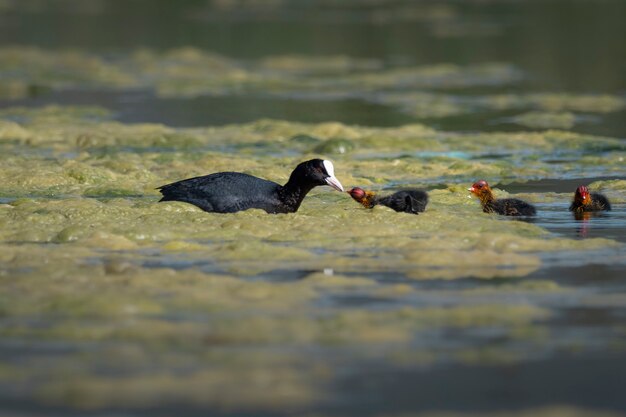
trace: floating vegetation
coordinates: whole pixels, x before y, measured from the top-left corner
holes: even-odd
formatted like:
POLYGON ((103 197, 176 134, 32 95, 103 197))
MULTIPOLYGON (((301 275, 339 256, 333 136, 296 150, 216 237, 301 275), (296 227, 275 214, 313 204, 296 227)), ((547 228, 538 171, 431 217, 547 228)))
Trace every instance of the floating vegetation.
POLYGON ((538 129, 570 129, 576 124, 576 117, 574 114, 567 112, 560 113, 542 112, 528 112, 523 114, 515 116, 511 119, 512 122, 526 127, 538 129))
MULTIPOLYGON (((5 102, 65 90, 149 90, 162 97, 255 95, 303 100, 353 98, 389 106, 419 118, 437 118, 503 110, 516 115, 513 122, 542 131, 500 132, 449 132, 419 123, 375 128, 334 122, 306 123, 267 119, 213 127, 179 128, 153 123, 123 124, 110 109, 83 106, 3 107, 0 113, 0 347, 10 360, 0 363, 0 398, 78 412, 103 412, 112 406, 129 411, 184 405, 190 409, 274 414, 333 402, 332 388, 363 367, 383 366, 412 371, 455 365, 467 367, 512 366, 558 355, 625 351, 623 324, 606 313, 591 316, 603 324, 554 336, 554 323, 563 319, 571 303, 591 310, 624 305, 622 292, 588 291, 590 265, 623 265, 623 244, 606 236, 585 237, 592 222, 579 223, 580 238, 546 229, 543 203, 564 223, 573 190, 526 191, 520 195, 540 208, 535 222, 515 221, 484 213, 466 190, 474 180, 489 179, 498 198, 512 195, 506 184, 545 179, 552 181, 588 180, 590 189, 607 193, 618 208, 626 203, 624 172, 626 145, 622 139, 569 132, 582 113, 601 114, 624 110, 623 96, 543 93, 495 94, 489 89, 518 85, 526 74, 510 64, 392 66, 375 59, 286 55, 243 61, 192 48, 99 55, 79 51, 0 48, 0 98, 5 102), (346 187, 359 186, 386 192, 405 187, 428 188, 430 203, 418 217, 379 206, 365 211, 344 194, 315 188, 296 214, 269 215, 259 210, 213 215, 184 202, 160 202, 156 187, 176 180, 222 171, 237 171, 284 183, 296 163, 315 157, 333 159, 336 175, 346 187)), ((582 410, 557 407, 518 412, 513 415, 585 415, 582 410)), ((431 17, 451 25, 456 19, 454 9, 430 7, 431 17)), ((428 29, 443 37, 457 37, 471 27, 428 29)), ((381 9, 375 14, 382 21, 393 17, 381 9)), ((485 37, 499 28, 481 27, 485 37)), ((608 267, 601 279, 611 280, 608 267)))

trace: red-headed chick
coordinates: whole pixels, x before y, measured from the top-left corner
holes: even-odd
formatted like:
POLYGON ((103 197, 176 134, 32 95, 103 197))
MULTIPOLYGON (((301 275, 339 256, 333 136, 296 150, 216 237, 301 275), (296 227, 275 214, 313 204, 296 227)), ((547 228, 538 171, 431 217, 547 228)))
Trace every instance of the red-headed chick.
POLYGON ((535 207, 530 204, 516 198, 498 199, 495 198, 491 189, 485 180, 481 180, 474 183, 468 190, 473 194, 479 198, 484 212, 487 213, 495 213, 508 216, 533 216, 537 213, 535 207))
POLYGON ((364 190, 358 187, 354 187, 348 192, 354 200, 358 202, 367 208, 372 208, 378 204, 386 206, 398 212, 403 212, 417 214, 424 211, 428 202, 428 196, 425 191, 413 189, 405 189, 383 197, 378 197, 374 192, 364 190))

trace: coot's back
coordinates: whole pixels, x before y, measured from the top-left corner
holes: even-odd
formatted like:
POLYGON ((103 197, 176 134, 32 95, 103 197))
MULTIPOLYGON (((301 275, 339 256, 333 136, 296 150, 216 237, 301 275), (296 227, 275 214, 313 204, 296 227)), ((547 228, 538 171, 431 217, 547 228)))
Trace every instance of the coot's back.
POLYGON ((278 191, 282 188, 279 184, 243 173, 231 172, 221 172, 187 179, 159 187, 163 197, 160 201, 180 201, 193 204, 208 212, 231 213, 252 208, 262 209, 270 213, 280 213, 289 212, 288 208, 278 199, 278 191))

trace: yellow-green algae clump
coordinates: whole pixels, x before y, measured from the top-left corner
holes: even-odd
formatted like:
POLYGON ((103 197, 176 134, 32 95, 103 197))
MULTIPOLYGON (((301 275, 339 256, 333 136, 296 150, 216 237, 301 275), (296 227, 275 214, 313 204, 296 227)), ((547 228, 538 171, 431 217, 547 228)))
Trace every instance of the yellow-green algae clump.
MULTIPOLYGON (((535 158, 536 154, 586 149, 603 151, 606 173, 622 170, 623 146, 619 140, 556 131, 508 134, 457 134, 440 132, 417 124, 393 128, 369 128, 332 123, 312 125, 267 120, 254 123, 211 128, 178 129, 152 124, 127 125, 106 120, 106 114, 90 109, 53 107, 40 110, 10 109, 0 112, 0 116, 20 116, 20 122, 2 121, 0 139, 3 149, 0 177, 0 195, 10 199, 0 207, 1 237, 8 242, 49 242, 62 243, 87 241, 99 233, 111 233, 136 243, 201 257, 208 251, 211 259, 227 268, 271 271, 283 264, 311 268, 322 266, 348 272, 382 270, 391 266, 418 278, 471 275, 483 277, 523 275, 541 265, 535 253, 562 249, 575 250, 613 245, 605 240, 572 241, 548 237, 543 229, 524 222, 508 222, 482 213, 476 201, 469 199, 465 187, 479 177, 497 180, 533 178, 556 172, 554 165, 535 158), (340 180, 348 187, 352 185, 375 187, 391 183, 423 185, 435 182, 446 186, 432 192, 429 210, 421 216, 394 215, 386 208, 363 210, 346 195, 315 189, 295 216, 265 216, 256 211, 225 215, 207 214, 189 203, 156 203, 159 194, 155 187, 178 179, 220 171, 237 170, 284 183, 297 162, 316 156, 307 142, 291 140, 304 133, 325 142, 340 138, 353 146, 350 156, 332 155, 340 180), (487 149, 514 153, 495 162, 479 156, 487 149), (275 155, 276 144, 302 154, 298 157, 275 155), (222 146, 225 142, 243 151, 252 146, 257 152, 224 152, 222 146), (362 257, 341 256, 348 249, 362 252, 362 257)), ((566 175, 572 169, 583 173, 586 167, 561 163, 558 168, 566 175)), ((538 195, 527 195, 529 201, 539 201, 538 195)), ((498 197, 507 194, 497 189, 498 197)))
POLYGON ((222 96, 242 94, 318 100, 357 99, 391 106, 419 118, 438 118, 484 111, 526 110, 530 113, 514 119, 525 126, 568 129, 572 127, 578 113, 608 113, 625 109, 626 102, 622 96, 606 94, 538 93, 474 95, 462 93, 469 88, 514 85, 524 78, 524 73, 513 65, 495 62, 462 66, 446 64, 400 67, 386 67, 380 60, 333 56, 311 57, 296 55, 269 56, 255 61, 241 61, 212 52, 189 47, 158 51, 140 48, 124 54, 100 55, 79 50, 51 51, 33 47, 1 47, 0 52, 0 98, 10 100, 23 98, 51 91, 72 88, 105 90, 142 89, 155 92, 160 97, 222 96))
POLYGON ((619 417, 624 416, 624 413, 616 411, 607 411, 599 409, 558 405, 553 406, 531 407, 516 411, 487 411, 475 412, 447 411, 441 412, 437 411, 413 414, 385 414, 384 417, 480 417, 569 417, 619 417))
MULTIPOLYGON (((527 179, 597 168, 593 163, 551 165, 535 155, 586 150, 604 154, 606 174, 623 170, 624 147, 619 140, 557 131, 508 134, 458 134, 442 132, 418 124, 391 128, 368 128, 337 123, 303 124, 269 120, 212 128, 177 129, 157 124, 121 124, 102 109, 51 107, 39 110, 7 109, 0 111, 0 291, 0 338, 17 343, 67 346, 69 352, 49 362, 54 353, 41 352, 30 367, 4 363, 0 367, 0 383, 17 382, 16 394, 44 403, 95 410, 113 403, 130 408, 181 403, 238 410, 274 410, 308 405, 327 397, 326 387, 337 374, 331 360, 302 354, 301 347, 341 353, 347 350, 353 358, 385 360, 402 367, 446 362, 473 364, 518 363, 531 353, 554 343, 544 325, 553 313, 526 300, 540 294, 566 294, 571 289, 550 280, 525 281, 524 277, 541 267, 543 254, 622 248, 610 239, 576 240, 556 237, 534 224, 507 220, 483 213, 465 189, 479 176, 498 180, 527 179), (271 215, 255 210, 232 214, 211 214, 181 202, 158 203, 157 186, 176 180, 218 171, 237 170, 284 183, 297 162, 320 155, 334 160, 337 175, 345 186, 359 185, 379 189, 390 184, 422 186, 436 184, 427 211, 418 216, 393 212, 385 207, 365 210, 346 195, 321 188, 313 191, 296 214, 271 215), (442 351, 412 343, 439 329, 495 332, 504 340, 525 346, 523 350, 472 343, 442 351), (349 154, 318 155, 311 147, 337 139, 353 144, 349 154), (473 290, 420 287, 439 280, 480 278, 473 290), (376 302, 380 309, 340 301, 359 297, 376 302), (445 295, 461 301, 454 305, 432 302, 445 295), (481 156, 487 150, 504 154, 497 162, 481 156)), ((591 186, 610 191, 617 201, 626 201, 623 181, 606 181, 591 186)), ((524 194, 527 201, 541 201, 542 194, 524 194)), ((564 341, 560 349, 574 349, 564 341)))

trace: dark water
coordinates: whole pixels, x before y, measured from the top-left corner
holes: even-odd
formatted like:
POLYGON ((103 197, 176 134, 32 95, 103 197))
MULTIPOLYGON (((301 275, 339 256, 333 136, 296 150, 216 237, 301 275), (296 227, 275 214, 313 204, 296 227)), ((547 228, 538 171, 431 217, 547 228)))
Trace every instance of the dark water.
MULTIPOLYGON (((567 201, 552 203, 540 203, 536 205, 539 213, 533 223, 545 228, 555 234, 564 237, 582 239, 596 237, 603 237, 620 241, 626 243, 626 210, 623 204, 613 204, 611 211, 595 213, 590 213, 585 219, 576 219, 568 209, 571 202, 567 201)), ((560 179, 545 179, 516 183, 502 184, 501 187, 512 193, 526 193, 530 192, 547 193, 572 193, 578 186, 592 183, 598 181, 620 180, 626 177, 603 177, 560 179)))
POLYGON ((361 3, 287 1, 276 7, 261 3, 225 2, 223 7, 202 1, 114 1, 89 2, 54 0, 48 2, 24 1, 1 16, 0 38, 2 44, 38 45, 48 48, 87 48, 91 50, 112 51, 141 47, 168 48, 190 45, 238 58, 257 58, 269 55, 294 54, 318 55, 347 54, 356 57, 380 58, 392 64, 511 62, 529 71, 528 84, 543 90, 615 93, 626 90, 626 47, 623 41, 626 31, 621 19, 626 13, 626 5, 620 0, 593 2, 577 0, 538 1, 450 2, 424 1, 417 5, 410 1, 361 3), (402 14, 405 9, 415 11, 414 15, 402 14))
POLYGON ((96 103, 114 112, 114 119, 126 123, 160 123, 176 127, 192 127, 252 122, 261 118, 284 119, 298 122, 317 123, 338 119, 344 123, 377 126, 394 126, 412 122, 416 119, 387 106, 354 99, 338 100, 302 100, 263 96, 237 96, 215 97, 204 96, 192 98, 161 98, 148 91, 122 92, 73 90, 69 91, 54 92, 33 98, 0 102, 0 108, 15 106, 37 107, 61 103, 68 105, 92 105, 96 103))
MULTIPOLYGON (((161 123, 176 127, 192 127, 251 122, 263 118, 284 119, 296 122, 315 123, 334 121, 350 124, 385 127, 420 122, 441 130, 498 132, 505 131, 524 131, 529 129, 507 121, 512 112, 483 112, 460 116, 452 116, 441 119, 417 118, 387 105, 356 99, 330 99, 326 100, 276 97, 264 95, 235 95, 223 97, 203 96, 191 98, 161 98, 148 91, 115 92, 103 91, 66 90, 51 92, 25 99, 7 101, 0 100, 0 109, 15 106, 40 107, 52 104, 77 105, 98 105, 113 111, 114 119, 127 123, 161 123)), ((619 111, 609 114, 592 116, 574 126, 573 131, 596 135, 626 137, 626 111, 619 111)))
POLYGON ((594 214, 585 219, 577 220, 568 210, 569 204, 557 203, 559 204, 542 204, 537 206, 541 214, 535 223, 560 236, 572 238, 582 238, 603 237, 620 241, 626 242, 626 217, 624 204, 615 204, 611 212, 606 212, 594 214))
POLYGON ((501 185, 503 188, 513 193, 536 192, 573 193, 579 185, 586 185, 598 181, 604 181, 620 179, 624 179, 624 177, 618 176, 601 176, 599 177, 588 177, 561 179, 550 179, 532 180, 519 183, 515 182, 501 185))
MULTIPOLYGON (((462 65, 490 62, 509 63, 523 72, 523 78, 518 82, 502 87, 483 88, 482 93, 558 92, 626 95, 626 30, 620 18, 626 14, 626 4, 619 0, 588 1, 566 0, 522 2, 497 1, 491 2, 382 2, 374 4, 327 2, 320 6, 310 2, 291 1, 275 6, 251 3, 225 2, 220 6, 201 1, 176 2, 139 0, 129 3, 115 0, 92 2, 57 0, 48 2, 21 1, 0 15, 0 45, 27 45, 55 49, 80 48, 111 55, 138 48, 166 49, 184 46, 193 46, 245 61, 273 55, 303 55, 312 56, 341 55, 379 60, 386 67, 446 63, 462 65)), ((359 100, 329 101, 310 99, 242 95, 217 98, 159 99, 149 93, 107 93, 67 91, 36 97, 20 104, 39 105, 52 102, 74 104, 96 103, 114 110, 123 122, 161 122, 177 126, 194 126, 243 122, 265 117, 314 122, 330 120, 376 126, 389 126, 420 120, 390 108, 359 100)), ((512 112, 479 112, 461 116, 421 120, 444 130, 521 130, 507 121, 512 112)), ((621 111, 592 117, 582 116, 574 131, 626 138, 626 112, 621 111)), ((455 93, 462 99, 469 91, 455 93)), ((14 105, 0 100, 0 106, 14 105)))

